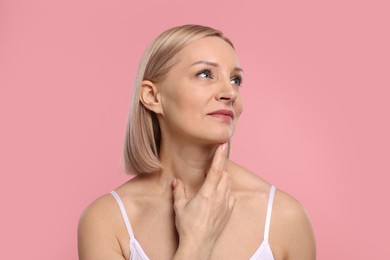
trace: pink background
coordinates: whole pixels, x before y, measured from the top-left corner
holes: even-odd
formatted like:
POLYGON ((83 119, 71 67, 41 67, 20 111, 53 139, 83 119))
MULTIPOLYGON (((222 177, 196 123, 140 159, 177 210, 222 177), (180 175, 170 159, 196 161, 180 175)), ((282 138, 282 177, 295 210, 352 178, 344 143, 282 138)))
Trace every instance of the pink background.
POLYGON ((316 234, 318 259, 389 259, 389 206, 390 142, 389 103, 390 71, 389 6, 383 1, 323 1, 319 4, 312 1, 203 1, 161 1, 75 0, 61 1, 39 0, 34 1, 2 0, 0 4, 0 186, 1 211, 0 232, 1 241, 0 259, 77 259, 76 228, 80 213, 92 200, 109 191, 128 179, 121 170, 121 151, 132 84, 139 59, 146 46, 160 31, 179 24, 198 23, 220 28, 234 41, 245 72, 245 82, 241 92, 245 102, 245 110, 233 141, 233 159, 299 199, 307 208, 316 234))

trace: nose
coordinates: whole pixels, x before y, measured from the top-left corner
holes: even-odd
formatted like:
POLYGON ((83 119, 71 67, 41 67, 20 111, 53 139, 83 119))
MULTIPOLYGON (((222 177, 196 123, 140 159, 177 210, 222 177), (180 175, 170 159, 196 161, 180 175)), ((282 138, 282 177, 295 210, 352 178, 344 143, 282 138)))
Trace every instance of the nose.
POLYGON ((233 85, 230 80, 224 81, 224 82, 219 85, 221 85, 217 95, 216 96, 217 100, 220 101, 230 102, 233 103, 237 98, 239 93, 238 92, 238 86, 233 85))

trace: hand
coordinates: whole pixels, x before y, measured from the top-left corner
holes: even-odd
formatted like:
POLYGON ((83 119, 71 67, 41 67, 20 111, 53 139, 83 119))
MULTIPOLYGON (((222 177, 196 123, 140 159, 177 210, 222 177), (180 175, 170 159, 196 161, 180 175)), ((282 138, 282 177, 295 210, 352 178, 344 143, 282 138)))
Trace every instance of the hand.
POLYGON ((176 216, 175 220, 180 239, 179 249, 184 243, 186 246, 191 245, 191 249, 203 251, 203 255, 206 259, 211 252, 215 243, 225 227, 231 214, 236 199, 230 193, 230 189, 228 172, 224 171, 224 166, 227 155, 227 143, 219 146, 215 152, 211 166, 207 174, 205 181, 196 195, 191 199, 187 196, 183 182, 178 179, 174 179, 173 184, 174 189, 173 193, 174 201, 174 208, 176 216))

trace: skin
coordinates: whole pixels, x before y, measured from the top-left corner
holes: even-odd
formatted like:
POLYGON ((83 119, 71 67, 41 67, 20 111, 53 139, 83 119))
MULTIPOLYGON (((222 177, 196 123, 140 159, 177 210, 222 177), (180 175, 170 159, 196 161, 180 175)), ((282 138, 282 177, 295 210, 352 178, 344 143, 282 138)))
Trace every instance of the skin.
MULTIPOLYGON (((270 185, 255 174, 227 159, 226 143, 232 136, 238 119, 242 111, 239 79, 242 75, 237 57, 231 46, 218 37, 206 37, 190 44, 175 56, 176 62, 164 80, 156 84, 149 81, 143 81, 140 99, 143 105, 157 114, 162 133, 160 157, 164 169, 159 173, 148 175, 139 175, 116 189, 123 201, 130 219, 136 238, 150 259, 250 259, 263 240, 264 226, 270 185), (227 109, 234 112, 234 119, 224 120, 209 114, 218 109, 227 109)), ((78 232, 79 256, 81 260, 98 259, 129 259, 129 238, 117 204, 113 197, 109 194, 101 197, 94 202, 85 210, 80 219, 78 232)), ((277 188, 274 201, 270 231, 269 242, 275 259, 290 259, 311 260, 315 259, 315 242, 310 223, 303 207, 293 198, 277 188)))

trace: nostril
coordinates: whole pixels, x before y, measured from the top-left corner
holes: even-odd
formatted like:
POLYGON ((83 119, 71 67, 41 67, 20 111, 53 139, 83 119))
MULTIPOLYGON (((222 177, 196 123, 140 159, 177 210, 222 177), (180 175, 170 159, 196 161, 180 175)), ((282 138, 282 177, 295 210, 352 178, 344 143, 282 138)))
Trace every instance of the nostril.
POLYGON ((219 99, 224 100, 230 100, 232 98, 228 97, 222 97, 219 99))

